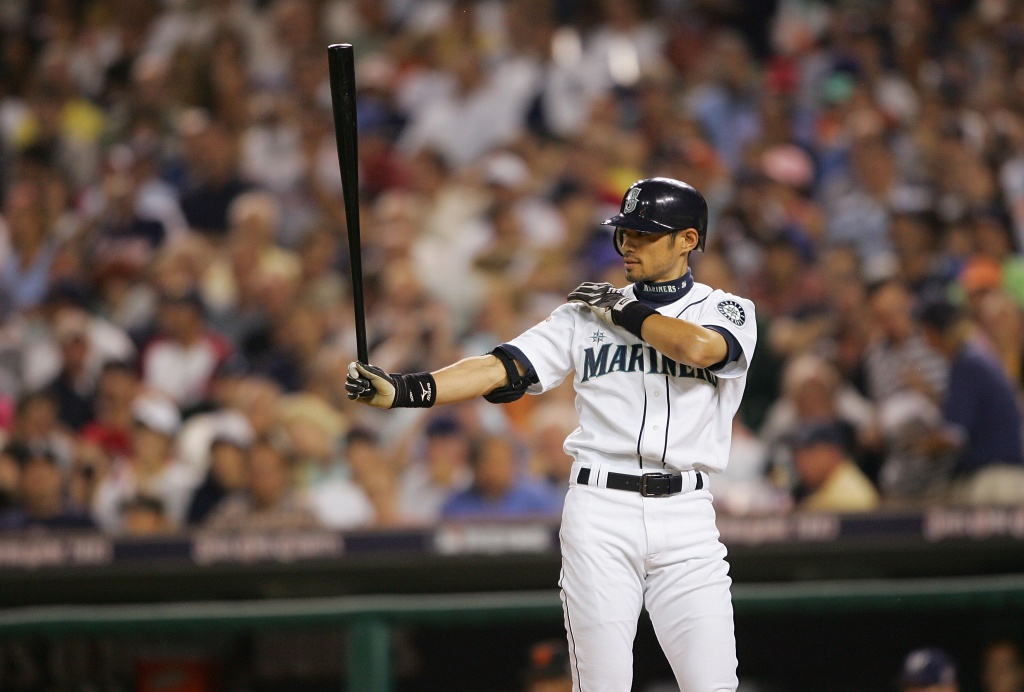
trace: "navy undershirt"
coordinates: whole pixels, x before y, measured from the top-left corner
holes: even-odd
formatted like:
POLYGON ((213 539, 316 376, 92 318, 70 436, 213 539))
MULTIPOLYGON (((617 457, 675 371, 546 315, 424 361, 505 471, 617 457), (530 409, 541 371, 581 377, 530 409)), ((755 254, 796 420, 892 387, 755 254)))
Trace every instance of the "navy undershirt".
POLYGON ((692 289, 693 283, 692 271, 688 269, 685 275, 677 279, 664 282, 653 282, 643 281, 634 283, 634 295, 642 303, 651 307, 655 308, 669 304, 682 298, 692 289))

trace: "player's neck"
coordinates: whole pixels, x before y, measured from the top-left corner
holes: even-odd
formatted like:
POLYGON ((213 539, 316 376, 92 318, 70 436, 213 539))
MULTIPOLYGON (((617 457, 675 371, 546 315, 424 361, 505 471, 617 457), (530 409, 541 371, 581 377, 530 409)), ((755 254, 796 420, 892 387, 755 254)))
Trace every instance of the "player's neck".
POLYGON ((693 283, 692 273, 687 268, 683 275, 671 280, 655 282, 649 281, 641 281, 634 283, 634 294, 639 301, 650 305, 663 305, 671 303, 685 296, 691 290, 693 283))

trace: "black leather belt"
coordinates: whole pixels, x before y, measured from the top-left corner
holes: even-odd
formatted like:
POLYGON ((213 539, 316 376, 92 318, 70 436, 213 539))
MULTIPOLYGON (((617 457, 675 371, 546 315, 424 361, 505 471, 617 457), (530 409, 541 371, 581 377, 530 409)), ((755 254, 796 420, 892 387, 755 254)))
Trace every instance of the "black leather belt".
MULTIPOLYGON (((609 472, 606 479, 606 488, 636 492, 646 497, 660 497, 678 493, 683 490, 682 476, 668 473, 648 473, 641 475, 634 475, 609 472)), ((581 468, 578 473, 576 483, 583 485, 590 485, 591 468, 581 468)), ((701 490, 703 486, 702 474, 698 471, 694 471, 696 475, 695 490, 701 490)))

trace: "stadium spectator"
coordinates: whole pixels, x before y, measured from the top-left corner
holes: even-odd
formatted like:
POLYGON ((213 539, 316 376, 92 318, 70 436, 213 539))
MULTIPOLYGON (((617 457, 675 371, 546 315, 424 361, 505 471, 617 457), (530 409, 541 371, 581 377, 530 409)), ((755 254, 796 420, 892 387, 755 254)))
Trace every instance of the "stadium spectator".
POLYGON ((376 470, 375 466, 386 466, 389 462, 374 452, 376 436, 362 437, 358 431, 352 431, 345 435, 346 422, 326 401, 310 394, 283 397, 279 404, 279 421, 283 432, 288 435, 295 458, 297 485, 299 492, 304 494, 312 510, 322 524, 330 528, 343 529, 367 525, 374 520, 375 509, 362 482, 376 470))
POLYGON ((93 499, 92 513, 96 521, 106 532, 117 533, 123 529, 121 510, 125 502, 139 496, 151 496, 161 502, 169 522, 177 528, 183 525, 188 502, 197 481, 194 473, 173 457, 173 443, 181 421, 179 410, 167 399, 154 395, 141 395, 132 402, 133 426, 131 440, 132 450, 130 456, 115 459, 102 479, 93 499))
POLYGON ((64 478, 54 453, 46 447, 9 445, 5 449, 4 455, 20 464, 20 481, 18 485, 17 505, 0 516, 0 529, 13 530, 37 527, 52 529, 95 529, 95 524, 84 510, 71 506, 68 500, 64 478))
POLYGON ((843 512, 863 512, 875 509, 879 503, 879 496, 873 485, 849 457, 846 451, 846 438, 841 428, 835 423, 812 423, 798 430, 794 442, 794 465, 801 488, 806 494, 799 500, 798 509, 810 511, 843 512))
POLYGON ((925 341, 921 328, 913 314, 914 302, 913 295, 899 279, 889 279, 870 288, 868 296, 872 319, 878 333, 864 357, 863 365, 867 392, 872 401, 881 405, 898 393, 922 389, 932 393, 933 397, 941 396, 945 390, 948 369, 940 353, 925 341))
POLYGON ((566 406, 564 401, 553 400, 540 405, 531 411, 528 423, 528 432, 531 442, 532 453, 528 461, 528 466, 530 474, 562 496, 568 491, 572 457, 565 453, 563 446, 565 440, 579 425, 578 416, 573 408, 566 406))
POLYGON ((768 460, 765 447, 760 438, 744 424, 738 415, 733 422, 733 434, 727 468, 715 479, 714 502, 718 512, 737 516, 775 514, 785 512, 794 505, 790 487, 778 487, 769 480, 766 465, 768 460))
POLYGON ((43 391, 24 395, 18 402, 13 423, 8 440, 12 442, 18 442, 32 448, 47 449, 56 458, 62 469, 69 470, 73 458, 74 440, 62 427, 58 418, 58 401, 49 393, 43 391))
POLYGON ((136 273, 143 270, 154 258, 155 254, 171 234, 162 221, 140 215, 137 202, 138 190, 130 169, 134 163, 134 155, 127 145, 122 145, 111 150, 107 167, 100 186, 99 194, 101 198, 95 221, 96 227, 90 234, 87 251, 90 262, 117 263, 136 273))
POLYGON ((1019 397, 1024 386, 1024 322, 1024 310, 1006 291, 998 290, 986 294, 980 302, 975 320, 984 338, 988 341, 1004 372, 1019 397))
POLYGON ((782 396, 771 406, 759 433, 767 447, 769 456, 769 471, 777 485, 785 486, 791 482, 791 441, 800 429, 808 424, 824 422, 837 424, 844 437, 844 446, 851 451, 857 451, 860 440, 869 434, 873 422, 874 410, 868 401, 853 388, 832 364, 816 355, 808 353, 793 358, 787 362, 783 376, 782 396))
POLYGON ((983 651, 981 677, 984 692, 1024 692, 1024 660, 1020 647, 1015 641, 1008 639, 999 639, 987 643, 983 651))
POLYGON ((190 498, 185 520, 190 526, 203 524, 212 511, 229 495, 244 488, 246 484, 246 458, 252 442, 244 435, 220 433, 216 435, 210 443, 208 462, 209 466, 203 480, 195 489, 190 498))
POLYGON ((126 362, 114 361, 105 365, 100 376, 93 407, 95 417, 81 429, 79 436, 83 442, 95 444, 109 455, 126 456, 131 453, 131 438, 134 421, 132 405, 139 392, 139 377, 135 366, 126 362))
POLYGON ((472 481, 469 459, 469 437, 456 418, 442 416, 434 418, 427 423, 424 432, 422 454, 415 455, 404 471, 399 483, 399 505, 402 515, 413 523, 430 523, 440 518, 442 508, 448 498, 468 488, 472 481))
POLYGON ((141 366, 144 383, 168 396, 180 407, 188 407, 200 403, 206 395, 211 380, 217 368, 227 358, 231 346, 224 338, 207 328, 204 319, 204 309, 200 296, 195 292, 165 294, 162 298, 159 316, 160 333, 146 347, 141 356, 141 366))
POLYGON ((94 387, 104 364, 114 360, 123 361, 135 359, 136 347, 128 333, 102 316, 89 312, 89 292, 87 288, 72 282, 61 282, 52 286, 42 306, 47 328, 23 346, 24 387, 31 390, 41 389, 58 376, 63 366, 60 338, 75 332, 82 332, 86 343, 80 375, 80 387, 94 387))
POLYGON ((204 273, 202 290, 204 298, 225 325, 224 334, 238 338, 245 334, 236 327, 232 329, 233 312, 247 305, 241 298, 246 282, 253 273, 295 272, 299 268, 296 255, 275 243, 280 225, 281 209, 276 197, 268 192, 250 191, 242 194, 233 200, 227 210, 228 230, 221 255, 208 266, 204 273))
POLYGON ((69 501, 75 506, 90 509, 94 506, 96 494, 100 484, 107 474, 112 462, 112 455, 98 443, 86 439, 80 438, 77 445, 75 457, 67 480, 69 501))
POLYGON ((246 465, 246 484, 243 489, 234 491, 222 500, 207 518, 204 527, 216 530, 280 530, 313 528, 319 526, 317 518, 293 488, 291 461, 287 453, 277 444, 264 438, 255 442, 249 452, 246 465))
POLYGON ((188 189, 181 196, 181 206, 191 229, 199 233, 215 238, 223 237, 228 227, 228 211, 234 199, 252 187, 240 178, 238 167, 236 139, 224 124, 211 120, 192 134, 195 159, 188 173, 190 178, 188 189))
POLYGON ((119 509, 121 532, 124 536, 139 537, 147 537, 164 535, 172 532, 177 528, 170 520, 160 499, 146 495, 137 495, 128 498, 123 501, 119 509))
POLYGON ((42 303, 50 284, 50 273, 57 254, 57 240, 53 235, 43 197, 43 191, 37 186, 24 181, 7 192, 4 206, 9 242, 9 251, 0 269, 0 287, 16 309, 32 308, 42 303))
POLYGON ((394 464, 383 448, 378 434, 370 429, 358 427, 348 432, 345 441, 345 462, 353 482, 325 488, 318 504, 326 505, 329 498, 334 508, 323 513, 343 518, 340 523, 347 525, 374 523, 384 526, 399 524, 405 521, 401 514, 394 464))
POLYGON ((278 402, 281 396, 280 387, 272 381, 258 376, 248 376, 241 379, 228 397, 229 408, 242 414, 252 433, 254 439, 269 437, 276 429, 278 422, 278 402))
POLYGON ((46 385, 45 390, 56 401, 58 418, 63 425, 77 431, 94 418, 93 401, 95 393, 95 379, 89 370, 87 361, 89 352, 88 327, 88 317, 86 313, 77 311, 64 311, 58 316, 54 329, 54 336, 60 348, 62 365, 60 372, 46 385))
POLYGON ((561 509, 561 495, 524 475, 518 468, 515 444, 506 437, 484 434, 471 441, 469 458, 474 478, 472 486, 451 496, 442 508, 442 517, 446 519, 483 519, 538 518, 557 516, 561 509))
POLYGON ((1014 390, 994 355, 978 341, 976 327, 967 319, 963 309, 944 300, 929 302, 922 308, 920 317, 927 342, 948 360, 950 369, 948 388, 942 400, 943 426, 933 430, 920 441, 925 454, 936 455, 955 450, 959 455, 953 471, 955 477, 954 496, 958 501, 976 504, 1021 502, 1024 497, 1024 447, 1021 416, 1014 390))
POLYGON ((910 652, 905 659, 900 674, 900 684, 903 692, 958 692, 957 670, 953 661, 944 650, 936 648, 921 648, 910 652))
POLYGON ((410 155, 425 149, 434 149, 456 168, 464 168, 481 158, 495 147, 511 143, 519 131, 524 113, 529 104, 532 86, 529 73, 515 69, 514 64, 489 70, 480 51, 471 44, 456 44, 442 55, 442 77, 431 98, 409 113, 409 123, 402 133, 399 143, 400 149, 410 155))
POLYGON ((973 233, 977 255, 974 259, 990 261, 998 271, 993 274, 997 284, 992 288, 1001 288, 1013 297, 1018 304, 1024 306, 1024 261, 1019 252, 1019 239, 1014 237, 1005 214, 995 207, 990 206, 979 209, 973 216, 973 233))

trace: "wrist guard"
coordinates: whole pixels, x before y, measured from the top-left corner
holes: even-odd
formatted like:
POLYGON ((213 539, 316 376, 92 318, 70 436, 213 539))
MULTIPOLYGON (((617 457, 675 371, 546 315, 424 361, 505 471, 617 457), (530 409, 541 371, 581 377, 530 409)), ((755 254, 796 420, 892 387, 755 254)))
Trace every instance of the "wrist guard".
POLYGON ((611 310, 612 319, 615 324, 624 328, 638 338, 642 339, 641 331, 643 322, 649 317, 658 313, 654 309, 632 298, 623 297, 611 310))
POLYGON ((394 373, 390 375, 394 383, 395 395, 391 408, 427 408, 433 406, 437 397, 436 385, 433 375, 427 372, 399 374, 394 373))

